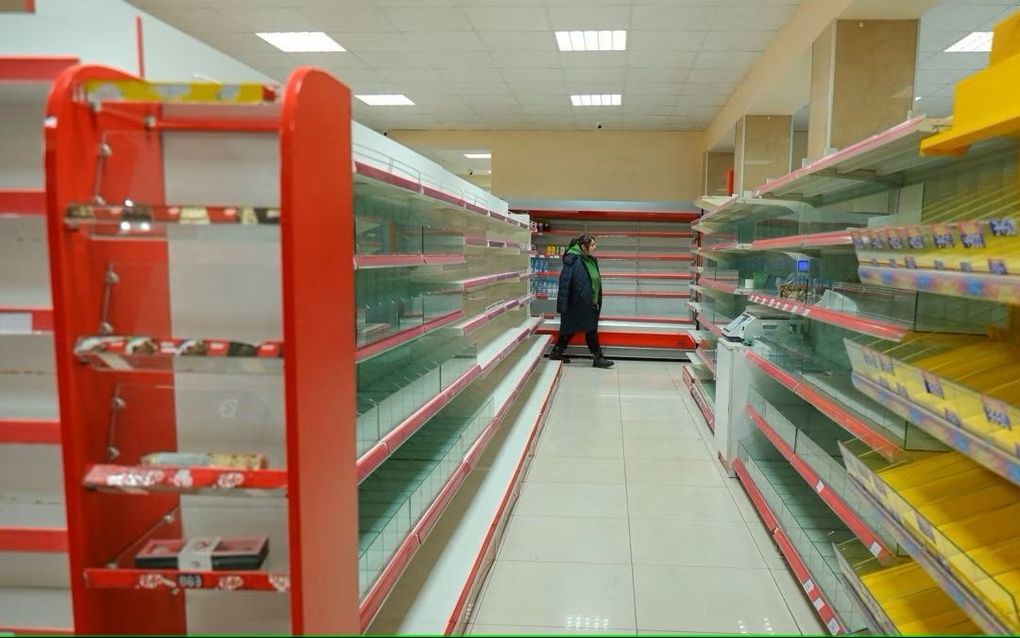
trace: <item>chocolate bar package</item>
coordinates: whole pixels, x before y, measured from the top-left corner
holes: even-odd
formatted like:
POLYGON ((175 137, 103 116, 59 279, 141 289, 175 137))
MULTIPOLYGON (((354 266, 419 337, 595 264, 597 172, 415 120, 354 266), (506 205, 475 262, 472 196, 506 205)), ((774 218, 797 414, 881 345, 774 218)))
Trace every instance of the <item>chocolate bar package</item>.
POLYGON ((267 468, 269 464, 266 455, 253 453, 199 453, 177 452, 154 452, 141 457, 141 464, 149 466, 173 466, 225 468, 254 470, 267 468))
POLYGON ((140 568, 206 571, 258 570, 268 555, 269 545, 268 536, 255 537, 195 537, 188 539, 172 539, 152 540, 145 544, 135 557, 135 566, 140 568))

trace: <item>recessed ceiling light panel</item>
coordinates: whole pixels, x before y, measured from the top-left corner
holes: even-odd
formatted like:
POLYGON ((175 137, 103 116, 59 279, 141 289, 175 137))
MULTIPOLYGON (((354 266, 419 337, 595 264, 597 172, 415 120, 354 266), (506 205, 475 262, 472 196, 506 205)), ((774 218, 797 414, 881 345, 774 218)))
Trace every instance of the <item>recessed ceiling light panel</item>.
POLYGON ((961 53, 990 52, 992 46, 993 32, 981 31, 976 31, 967 35, 945 50, 945 52, 954 53, 961 53))
POLYGON ((560 51, 572 52, 585 51, 626 51, 627 34, 626 30, 589 30, 587 31, 555 31, 557 45, 560 51))
POLYGON ((471 159, 491 159, 491 153, 487 152, 479 152, 477 153, 463 153, 464 157, 471 159))
POLYGON ((284 52, 345 52, 344 48, 324 32, 260 32, 255 35, 284 52))
POLYGON ((621 106, 622 102, 622 94, 595 94, 589 95, 571 95, 571 101, 574 106, 621 106))
POLYGON ((368 94, 364 95, 354 95, 357 99, 371 106, 412 106, 415 104, 408 97, 402 94, 368 94))

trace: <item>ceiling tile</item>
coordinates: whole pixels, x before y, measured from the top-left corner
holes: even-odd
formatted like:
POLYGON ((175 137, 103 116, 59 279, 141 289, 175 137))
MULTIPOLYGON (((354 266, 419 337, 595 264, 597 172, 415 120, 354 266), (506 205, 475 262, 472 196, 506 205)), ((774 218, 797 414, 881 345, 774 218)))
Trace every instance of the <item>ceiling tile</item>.
POLYGON ((694 68, 738 68, 747 69, 760 55, 760 53, 754 52, 741 52, 729 51, 725 52, 711 51, 703 51, 696 54, 693 64, 694 68))
POLYGON ((378 8, 363 8, 327 6, 313 6, 301 5, 298 10, 307 19, 313 24, 316 30, 333 31, 340 33, 361 33, 370 32, 379 33, 394 30, 394 26, 383 14, 378 8))
POLYGON ((735 87, 733 83, 716 83, 694 82, 689 80, 685 85, 683 92, 684 94, 728 96, 732 93, 735 87))
POLYGON ((250 32, 281 31, 307 31, 316 29, 314 23, 299 12, 293 9, 266 8, 256 9, 244 9, 228 8, 220 10, 224 24, 229 30, 250 32))
POLYGON ((544 7, 515 6, 492 7, 484 6, 468 6, 465 10, 469 19, 476 29, 488 31, 550 31, 548 16, 544 7))
POLYGON ((764 51, 775 38, 778 32, 774 30, 746 30, 737 32, 718 31, 707 34, 702 47, 703 51, 731 51, 735 52, 752 51, 764 51))
POLYGON ((437 51, 441 52, 452 51, 485 51, 484 47, 475 33, 471 32, 444 32, 439 31, 426 33, 418 32, 411 32, 404 34, 413 52, 428 52, 437 51))
POLYGON ((683 83, 641 83, 628 81, 625 86, 625 95, 667 95, 676 96, 680 94, 683 87, 683 83))
POLYGON ((424 56, 418 55, 413 52, 359 52, 357 56, 370 67, 379 69, 386 68, 429 68, 429 60, 424 56))
POLYGON ((554 53, 558 51, 553 34, 539 31, 479 31, 478 35, 482 42, 492 52, 508 51, 525 51, 554 53))
POLYGON ((622 83, 628 72, 625 68, 606 68, 602 69, 590 68, 568 68, 563 70, 564 79, 568 86, 580 84, 589 84, 622 83))
POLYGON ((632 29, 640 30, 710 31, 717 10, 711 5, 685 6, 657 5, 659 6, 635 5, 632 11, 632 29))
POLYGON ((447 9, 437 8, 418 8, 405 7, 401 8, 389 8, 382 11, 383 15, 399 30, 409 32, 434 31, 472 31, 473 27, 462 10, 454 8, 447 9))
POLYGON ((690 73, 690 69, 683 67, 639 67, 626 69, 626 80, 636 82, 657 82, 680 83, 686 81, 690 73))
POLYGON ((778 30, 786 23, 794 7, 782 5, 761 5, 755 3, 746 5, 737 10, 726 7, 716 7, 710 26, 711 31, 758 30, 778 30))
POLYGON ((557 6, 549 7, 548 11, 550 24, 553 30, 574 30, 627 29, 630 25, 631 7, 624 5, 616 6, 557 6))
POLYGON ((557 69, 561 67, 561 58, 559 52, 551 51, 538 53, 534 52, 510 51, 492 51, 491 55, 497 66, 504 68, 555 68, 557 69))
POLYGON ((711 34, 699 31, 667 30, 660 31, 642 30, 628 34, 628 49, 633 52, 667 51, 695 51, 700 50, 711 34))
POLYGON ((503 69, 501 72, 505 80, 511 84, 518 83, 540 83, 549 84, 554 83, 562 86, 564 79, 564 72, 559 69, 538 68, 522 69, 503 69))
POLYGON ((559 54, 564 68, 604 68, 623 67, 627 66, 628 56, 628 52, 597 52, 593 53, 585 52, 564 52, 559 54))
POLYGON ((629 67, 634 68, 688 68, 692 67, 698 54, 692 51, 661 51, 659 52, 632 52, 628 54, 629 67))
POLYGON ((681 94, 676 101, 676 107, 709 106, 719 107, 726 103, 728 96, 703 95, 681 94))

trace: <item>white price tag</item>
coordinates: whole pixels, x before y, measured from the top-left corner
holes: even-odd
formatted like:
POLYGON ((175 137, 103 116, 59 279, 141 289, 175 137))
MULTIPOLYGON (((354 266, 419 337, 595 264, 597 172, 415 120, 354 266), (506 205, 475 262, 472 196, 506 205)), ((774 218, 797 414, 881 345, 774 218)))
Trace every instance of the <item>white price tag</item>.
POLYGON ((805 592, 810 594, 814 590, 815 586, 812 580, 808 579, 802 583, 805 592))
POLYGON ((816 609, 816 610, 821 611, 825 606, 824 600, 819 597, 820 598, 817 598, 812 601, 813 605, 816 609))
POLYGON ((829 629, 830 633, 834 635, 842 633, 842 629, 838 622, 834 619, 830 619, 827 624, 827 628, 829 629))
POLYGON ((824 483, 820 480, 816 483, 815 488, 817 493, 821 493, 825 488, 825 487, 824 483))
POLYGON ((881 552, 882 548, 876 540, 870 544, 869 549, 872 554, 877 557, 881 552))

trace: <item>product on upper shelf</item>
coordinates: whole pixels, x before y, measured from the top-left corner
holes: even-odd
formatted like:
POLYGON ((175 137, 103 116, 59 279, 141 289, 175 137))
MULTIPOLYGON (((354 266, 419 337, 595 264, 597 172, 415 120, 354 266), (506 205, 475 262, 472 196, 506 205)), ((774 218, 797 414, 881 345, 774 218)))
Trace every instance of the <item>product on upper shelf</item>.
POLYGON ((207 467, 254 470, 268 468, 268 457, 262 454, 248 453, 198 453, 176 452, 154 452, 141 457, 141 464, 149 466, 170 466, 207 467))
POLYGON ((162 539, 148 541, 135 556, 135 566, 141 568, 213 571, 238 570, 258 570, 267 556, 269 549, 269 536, 256 536, 254 537, 195 537, 188 539, 162 539))

